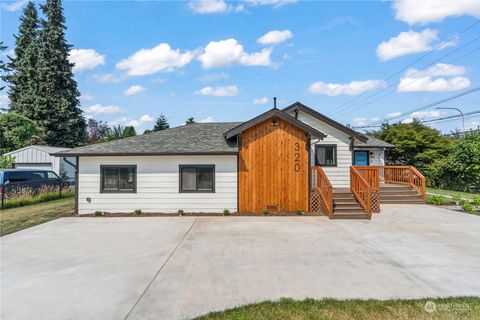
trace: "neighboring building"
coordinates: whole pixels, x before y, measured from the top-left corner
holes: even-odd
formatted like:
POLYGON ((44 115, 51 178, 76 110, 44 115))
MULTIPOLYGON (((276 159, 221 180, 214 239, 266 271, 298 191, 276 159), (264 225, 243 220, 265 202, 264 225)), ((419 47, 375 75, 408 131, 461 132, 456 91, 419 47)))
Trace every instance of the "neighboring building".
POLYGON ((75 164, 75 157, 67 158, 66 161, 63 157, 59 157, 52 155, 53 153, 65 151, 70 149, 39 145, 32 145, 34 146, 29 146, 4 154, 15 157, 14 168, 17 169, 32 169, 51 170, 55 172, 59 175, 63 173, 70 179, 75 178, 75 168, 70 164, 68 162, 75 164))
POLYGON ((133 212, 136 208, 146 212, 172 213, 181 209, 187 212, 222 212, 225 208, 232 212, 256 212, 264 210, 287 211, 308 211, 310 207, 310 171, 313 166, 321 166, 334 188, 348 188, 350 184, 350 165, 355 164, 384 164, 384 150, 394 146, 355 131, 297 102, 282 110, 274 108, 246 122, 216 123, 197 123, 108 142, 56 152, 58 157, 76 157, 78 165, 77 194, 77 210, 79 214, 93 213, 98 210, 108 212, 133 212))

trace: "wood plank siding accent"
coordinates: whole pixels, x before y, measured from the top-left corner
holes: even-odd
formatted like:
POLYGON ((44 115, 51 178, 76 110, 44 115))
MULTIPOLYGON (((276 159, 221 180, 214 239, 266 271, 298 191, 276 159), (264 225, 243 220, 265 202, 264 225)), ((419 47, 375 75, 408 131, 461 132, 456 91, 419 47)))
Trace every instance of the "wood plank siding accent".
POLYGON ((239 212, 258 212, 265 210, 283 212, 292 212, 296 210, 308 211, 308 185, 309 163, 308 136, 306 132, 277 117, 268 119, 244 131, 241 135, 239 157, 239 212), (277 126, 271 126, 273 118, 276 122, 277 126))

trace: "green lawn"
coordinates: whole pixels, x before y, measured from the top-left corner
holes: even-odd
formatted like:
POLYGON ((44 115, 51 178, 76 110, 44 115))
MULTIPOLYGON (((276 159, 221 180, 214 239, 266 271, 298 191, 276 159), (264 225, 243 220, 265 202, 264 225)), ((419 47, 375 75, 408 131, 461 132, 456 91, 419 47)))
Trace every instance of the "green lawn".
POLYGON ((72 197, 62 199, 26 206, 0 210, 0 236, 8 234, 27 228, 58 218, 61 216, 73 211, 74 207, 74 198, 72 197))
POLYGON ((215 312, 194 319, 197 320, 288 320, 325 319, 346 320, 352 319, 375 320, 395 320, 400 319, 425 320, 429 319, 440 320, 480 319, 480 297, 463 297, 461 298, 431 299, 413 300, 390 300, 386 301, 372 300, 363 301, 359 300, 336 300, 330 299, 318 300, 308 299, 300 301, 284 298, 276 302, 269 301, 236 308, 220 312, 215 312), (436 310, 432 311, 432 301, 436 310), (427 302, 427 308, 430 312, 425 311, 427 302))
POLYGON ((474 199, 480 197, 480 194, 471 193, 446 190, 440 189, 430 188, 426 188, 427 193, 450 196, 453 197, 457 196, 461 198, 473 200, 474 199))

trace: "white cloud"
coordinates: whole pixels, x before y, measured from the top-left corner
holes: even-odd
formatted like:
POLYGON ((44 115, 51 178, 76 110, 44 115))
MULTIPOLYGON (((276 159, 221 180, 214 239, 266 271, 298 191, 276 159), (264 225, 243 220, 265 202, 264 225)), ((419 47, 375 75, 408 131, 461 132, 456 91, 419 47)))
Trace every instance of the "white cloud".
POLYGON ((209 123, 214 121, 213 117, 211 116, 209 116, 205 118, 198 121, 200 123, 209 123))
POLYGON ((397 92, 445 92, 461 90, 470 86, 471 82, 467 77, 462 76, 467 72, 467 68, 463 66, 439 63, 423 71, 419 71, 415 69, 410 69, 406 71, 404 76, 400 80, 398 85, 397 92))
POLYGON ((395 11, 395 16, 397 20, 403 21, 411 25, 416 24, 424 24, 432 22, 439 22, 450 16, 455 16, 470 15, 480 19, 480 1, 476 0, 421 0, 417 1, 407 0, 395 0, 393 4, 393 8, 395 11))
POLYGON ((115 73, 108 73, 106 74, 96 74, 92 76, 92 79, 97 82, 106 83, 117 83, 125 80, 127 76, 115 73))
POLYGON ((142 115, 144 116, 140 117, 139 121, 142 122, 149 122, 154 120, 154 118, 152 116, 148 115, 142 115))
POLYGON ((222 13, 227 12, 229 9, 228 5, 226 4, 224 0, 190 0, 187 5, 192 12, 199 14, 222 13))
POLYGON ((123 117, 120 119, 112 123, 116 124, 119 123, 125 126, 132 126, 136 127, 140 126, 145 123, 148 122, 154 121, 154 118, 151 116, 147 114, 142 116, 138 119, 134 119, 127 117, 123 117))
POLYGON ((246 0, 247 3, 254 6, 265 6, 270 5, 268 6, 279 7, 288 4, 290 4, 298 2, 298 0, 246 0))
POLYGON ((126 59, 119 62, 116 66, 117 69, 124 70, 131 76, 141 76, 155 73, 161 71, 171 71, 177 68, 185 67, 194 57, 194 53, 191 51, 186 51, 181 53, 179 49, 172 50, 169 44, 165 43, 162 43, 151 49, 141 49, 126 59))
POLYGON ((90 69, 94 69, 96 67, 100 65, 105 65, 105 56, 98 53, 93 49, 74 49, 69 52, 69 61, 75 64, 73 70, 74 72, 78 72, 90 69))
POLYGON ((217 87, 212 87, 208 86, 203 88, 198 91, 195 92, 195 94, 203 95, 222 96, 235 96, 237 95, 239 91, 236 85, 231 85, 233 86, 217 87))
POLYGON ((401 32, 399 35, 379 44, 376 51, 378 58, 383 61, 389 60, 400 56, 427 51, 432 49, 431 44, 438 39, 437 37, 438 31, 429 29, 428 28, 420 32, 411 31, 405 32, 401 32))
POLYGON ((8 107, 10 103, 10 98, 9 100, 8 95, 1 95, 0 98, 0 108, 6 108, 8 107))
POLYGON ((249 53, 245 52, 243 46, 234 39, 230 39, 210 42, 205 48, 203 53, 197 59, 201 61, 203 68, 225 67, 237 64, 249 66, 268 66, 271 64, 270 57, 272 50, 271 48, 265 49, 259 52, 249 53))
POLYGON ((321 81, 313 83, 309 88, 309 92, 313 94, 332 96, 335 96, 343 94, 350 95, 357 95, 367 91, 375 89, 379 87, 385 87, 385 84, 383 80, 366 80, 362 81, 353 81, 349 83, 345 84, 329 83, 325 83, 321 81))
POLYGON ((263 98, 258 98, 253 100, 253 104, 258 105, 264 105, 268 103, 268 98, 266 97, 261 97, 263 98))
POLYGON ((87 93, 83 93, 85 94, 81 94, 80 99, 80 100, 89 101, 94 100, 95 98, 95 96, 91 94, 87 93))
POLYGON ((139 85, 134 85, 124 91, 123 94, 125 96, 131 96, 142 92, 146 90, 147 89, 139 85))
POLYGON ((109 114, 122 112, 121 108, 117 106, 113 105, 106 105, 106 106, 99 104, 95 104, 84 108, 83 109, 86 113, 97 114, 109 114))
POLYGON ((225 73, 222 72, 220 73, 207 74, 199 78, 200 81, 205 82, 211 82, 228 79, 229 77, 229 75, 225 73))
POLYGON ((412 118, 422 119, 425 118, 434 118, 439 117, 442 113, 439 111, 435 110, 432 110, 428 111, 420 111, 414 112, 411 114, 412 118))
POLYGON ((399 116, 403 113, 399 112, 392 112, 387 114, 387 118, 394 118, 399 116))
POLYGON ((403 122, 401 123, 408 124, 413 122, 413 118, 406 118, 400 122, 403 122))
POLYGON ((369 118, 363 117, 356 117, 358 118, 354 118, 352 121, 353 126, 357 127, 359 126, 363 126, 367 125, 368 119, 369 118))
POLYGON ((2 3, 1 5, 2 9, 3 9, 10 12, 14 12, 19 10, 29 1, 27 0, 17 0, 17 1, 9 3, 2 3))
POLYGON ((284 31, 277 30, 273 30, 268 32, 259 38, 257 39, 257 43, 264 45, 271 45, 280 43, 285 41, 293 37, 293 33, 289 30, 282 30, 284 31))

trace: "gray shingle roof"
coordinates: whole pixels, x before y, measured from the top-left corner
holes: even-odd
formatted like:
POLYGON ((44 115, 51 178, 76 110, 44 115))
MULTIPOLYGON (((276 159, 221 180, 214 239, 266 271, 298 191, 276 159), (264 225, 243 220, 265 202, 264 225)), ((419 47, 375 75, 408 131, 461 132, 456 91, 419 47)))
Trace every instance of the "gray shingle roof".
POLYGON ((238 122, 225 122, 223 123, 196 123, 159 131, 137 136, 91 145, 58 152, 54 155, 68 156, 75 155, 81 156, 86 155, 134 155, 149 154, 153 155, 172 154, 234 154, 239 151, 234 141, 226 141, 223 134, 232 128, 242 123, 238 122))
POLYGON ((373 147, 388 148, 392 148, 395 146, 391 144, 382 140, 381 140, 369 135, 364 135, 368 137, 368 139, 366 143, 362 143, 357 141, 354 142, 354 146, 357 147, 368 147, 372 148, 373 147))

